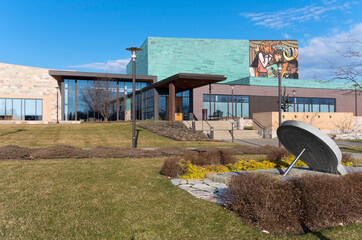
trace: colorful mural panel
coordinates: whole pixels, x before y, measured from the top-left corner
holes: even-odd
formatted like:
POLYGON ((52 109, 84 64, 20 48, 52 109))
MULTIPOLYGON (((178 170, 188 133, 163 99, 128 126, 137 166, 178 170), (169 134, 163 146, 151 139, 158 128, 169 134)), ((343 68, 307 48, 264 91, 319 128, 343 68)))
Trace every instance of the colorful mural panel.
POLYGON ((289 41, 273 40, 269 41, 265 40, 249 40, 249 58, 250 64, 249 70, 250 76, 259 77, 278 78, 277 65, 277 61, 283 61, 283 68, 281 72, 281 77, 284 78, 298 79, 298 41, 289 41))

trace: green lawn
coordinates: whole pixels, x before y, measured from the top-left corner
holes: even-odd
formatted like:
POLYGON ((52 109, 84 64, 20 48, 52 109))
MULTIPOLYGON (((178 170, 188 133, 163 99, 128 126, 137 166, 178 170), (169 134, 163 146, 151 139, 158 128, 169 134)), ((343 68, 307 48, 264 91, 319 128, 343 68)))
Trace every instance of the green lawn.
MULTIPOLYGON (((132 126, 130 122, 119 122, 117 123, 95 123, 73 124, 47 125, 0 125, 0 146, 9 145, 9 144, 27 147, 47 147, 57 145, 70 145, 76 147, 89 148, 97 146, 118 147, 132 147, 132 126)), ((224 146, 232 146, 233 144, 224 142, 194 141, 175 141, 155 134, 143 129, 139 129, 138 147, 163 147, 170 146, 191 147, 224 146)))
POLYGON ((22 161, 4 161, 0 163, 0 239, 325 239, 359 239, 362 234, 362 226, 358 225, 339 227, 321 232, 299 236, 281 237, 263 233, 258 230, 245 225, 229 211, 216 204, 195 198, 185 191, 175 187, 166 177, 158 174, 163 162, 162 158, 152 159, 77 159, 22 161))
POLYGON ((347 152, 358 153, 362 153, 362 146, 351 146, 349 147, 340 147, 341 151, 347 152))

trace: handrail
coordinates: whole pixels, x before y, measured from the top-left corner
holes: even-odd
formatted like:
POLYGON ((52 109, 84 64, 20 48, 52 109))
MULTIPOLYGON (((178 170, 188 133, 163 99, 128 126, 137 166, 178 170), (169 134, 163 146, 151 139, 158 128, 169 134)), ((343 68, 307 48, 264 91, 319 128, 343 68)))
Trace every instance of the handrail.
POLYGON ((237 121, 237 119, 235 118, 236 117, 229 113, 227 114, 235 121, 237 121))
POLYGON ((264 126, 259 122, 255 119, 253 117, 253 123, 254 123, 263 130, 262 131, 263 138, 265 138, 265 131, 266 127, 264 126))

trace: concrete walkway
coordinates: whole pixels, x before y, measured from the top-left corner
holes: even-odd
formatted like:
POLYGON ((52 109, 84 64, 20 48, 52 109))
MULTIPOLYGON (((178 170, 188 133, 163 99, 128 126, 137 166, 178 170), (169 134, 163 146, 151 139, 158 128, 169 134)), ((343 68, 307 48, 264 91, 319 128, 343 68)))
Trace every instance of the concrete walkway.
MULTIPOLYGON (((255 146, 257 147, 262 146, 270 145, 274 146, 278 146, 278 140, 277 138, 271 139, 267 139, 261 138, 259 139, 243 139, 239 140, 235 139, 234 142, 235 143, 246 145, 255 146)), ((335 140, 336 144, 340 147, 350 147, 357 146, 362 147, 362 142, 358 142, 339 140, 335 140)), ((362 153, 358 153, 344 152, 351 154, 353 158, 362 159, 362 153)), ((231 140, 225 140, 223 141, 231 142, 231 140)))

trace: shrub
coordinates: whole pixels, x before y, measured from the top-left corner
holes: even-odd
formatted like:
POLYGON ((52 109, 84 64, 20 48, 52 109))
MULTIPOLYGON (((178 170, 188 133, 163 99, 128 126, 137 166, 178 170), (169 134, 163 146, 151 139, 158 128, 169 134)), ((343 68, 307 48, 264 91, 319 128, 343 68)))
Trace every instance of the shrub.
POLYGON ((342 165, 343 163, 346 164, 352 164, 353 166, 352 155, 353 154, 348 153, 342 153, 342 165))
POLYGON ((350 224, 361 220, 362 209, 360 202, 362 195, 362 190, 360 187, 362 180, 362 173, 356 173, 343 176, 331 176, 325 175, 307 176, 297 179, 293 179, 282 181, 260 174, 244 173, 232 178, 229 189, 225 194, 226 205, 228 209, 232 210, 246 222, 252 225, 275 234, 301 234, 310 231, 318 231, 342 224, 350 224))
POLYGON ((29 159, 32 151, 31 150, 31 149, 25 147, 21 147, 13 145, 8 145, 6 146, 0 147, 0 160, 13 159, 29 159))
POLYGON ((288 157, 291 155, 286 149, 282 148, 277 148, 271 151, 267 154, 267 160, 271 162, 278 162, 282 160, 283 158, 288 157))
POLYGON ((361 187, 362 181, 362 174, 359 173, 355 174, 349 174, 343 177, 325 176, 311 176, 302 178, 298 186, 301 191, 301 210, 304 223, 310 231, 318 231, 341 224, 345 225, 354 223, 358 220, 361 220, 362 212, 361 202, 362 196, 362 191, 361 187))
POLYGON ((210 165, 202 167, 200 166, 193 165, 189 162, 185 163, 187 164, 181 164, 185 172, 181 177, 181 178, 188 179, 201 179, 206 177, 204 176, 208 173, 212 173, 227 172, 231 171, 225 166, 223 165, 210 165))
POLYGON ((253 160, 247 161, 242 160, 232 165, 230 164, 226 166, 231 170, 229 171, 239 171, 248 170, 267 169, 276 168, 276 164, 271 162, 267 161, 258 162, 253 160))
POLYGON ((224 150, 214 150, 210 151, 197 153, 193 153, 186 156, 185 155, 185 160, 190 162, 195 165, 201 166, 212 165, 221 165, 232 164, 238 161, 237 160, 237 159, 224 150))
POLYGON ((175 178, 180 176, 184 174, 185 172, 185 170, 181 167, 180 163, 181 159, 177 157, 172 157, 174 158, 166 158, 164 162, 161 171, 161 173, 167 176, 175 178))
POLYGON ((78 148, 66 145, 60 145, 58 146, 54 146, 35 150, 31 155, 32 158, 37 159, 47 159, 66 158, 88 158, 89 156, 89 151, 78 148))

